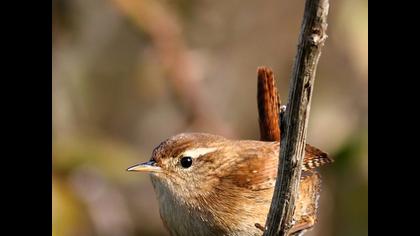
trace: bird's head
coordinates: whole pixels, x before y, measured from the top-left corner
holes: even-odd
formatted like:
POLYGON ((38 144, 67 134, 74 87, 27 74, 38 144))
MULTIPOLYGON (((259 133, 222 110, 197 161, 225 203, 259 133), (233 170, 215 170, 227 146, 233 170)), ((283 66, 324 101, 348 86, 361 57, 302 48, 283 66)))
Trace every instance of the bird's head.
POLYGON ((212 187, 218 180, 218 173, 223 172, 226 153, 230 151, 228 147, 229 140, 220 136, 202 133, 183 133, 171 137, 163 142, 155 148, 149 161, 128 168, 128 171, 132 171, 143 172, 151 174, 153 184, 158 193, 164 191, 170 191, 175 197, 179 197, 187 201, 191 201, 191 197, 204 194, 210 192, 212 187))

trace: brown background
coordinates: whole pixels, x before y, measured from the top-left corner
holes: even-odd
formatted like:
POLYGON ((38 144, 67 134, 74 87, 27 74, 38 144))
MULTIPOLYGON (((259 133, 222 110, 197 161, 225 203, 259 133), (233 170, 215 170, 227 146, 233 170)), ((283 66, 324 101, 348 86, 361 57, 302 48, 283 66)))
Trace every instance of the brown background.
MULTIPOLYGON (((271 66, 274 71, 282 101, 286 100, 291 69, 296 48, 304 1, 274 1, 230 0, 226 1, 160 0, 58 0, 53 2, 53 173, 53 236, 94 235, 108 236, 127 235, 167 235, 160 220, 153 190, 147 176, 124 172, 127 166, 149 159, 152 150, 162 140, 174 134, 189 131, 209 132, 239 139, 259 139, 256 98, 256 68, 261 65, 271 66)), ((368 73, 367 0, 338 0, 330 2, 328 37, 320 60, 315 84, 308 135, 308 142, 330 153, 337 162, 321 171, 324 178, 319 223, 314 231, 306 235, 341 236, 367 235, 367 169, 368 73)))

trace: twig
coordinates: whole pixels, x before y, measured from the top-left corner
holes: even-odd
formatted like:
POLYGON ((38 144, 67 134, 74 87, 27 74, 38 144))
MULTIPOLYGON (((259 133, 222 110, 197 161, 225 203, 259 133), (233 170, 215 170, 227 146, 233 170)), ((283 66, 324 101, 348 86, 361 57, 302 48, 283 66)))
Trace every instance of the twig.
POLYGON ((281 141, 280 156, 278 175, 272 202, 266 224, 266 230, 263 236, 284 235, 288 235, 289 230, 293 225, 293 215, 298 192, 305 146, 311 98, 317 65, 321 53, 321 49, 327 36, 326 33, 327 23, 326 23, 329 5, 328 0, 306 0, 301 32, 299 39, 298 50, 294 65, 291 84, 289 90, 289 94, 288 105, 285 116, 287 122, 286 127, 286 132, 281 141))
POLYGON ((257 92, 258 112, 259 117, 260 139, 262 141, 280 141, 279 111, 280 103, 279 98, 276 87, 273 73, 271 69, 267 67, 260 67, 257 69, 258 79, 258 88, 257 92))

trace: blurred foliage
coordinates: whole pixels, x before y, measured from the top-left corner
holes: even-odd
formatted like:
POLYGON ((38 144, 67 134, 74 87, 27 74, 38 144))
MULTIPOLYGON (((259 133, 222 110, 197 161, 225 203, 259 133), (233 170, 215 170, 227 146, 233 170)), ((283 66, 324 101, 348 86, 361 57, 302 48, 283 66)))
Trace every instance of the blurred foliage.
MULTIPOLYGON (((147 176, 124 172, 128 166, 149 159, 152 150, 160 141, 179 132, 194 131, 215 133, 238 139, 259 139, 258 129, 256 95, 256 68, 261 65, 271 66, 275 73, 282 102, 287 100, 288 84, 301 22, 304 1, 271 0, 262 2, 247 0, 213 1, 173 0, 55 0, 53 4, 53 55, 53 151, 53 236, 118 235, 167 235, 159 217, 157 204, 151 184, 147 176)), ((308 139, 310 143, 328 152, 336 160, 334 164, 322 169, 323 187, 319 222, 314 230, 306 235, 367 235, 368 157, 367 139, 368 117, 367 89, 368 67, 368 37, 367 0, 343 1, 330 1, 328 36, 319 64, 309 124, 308 139)))

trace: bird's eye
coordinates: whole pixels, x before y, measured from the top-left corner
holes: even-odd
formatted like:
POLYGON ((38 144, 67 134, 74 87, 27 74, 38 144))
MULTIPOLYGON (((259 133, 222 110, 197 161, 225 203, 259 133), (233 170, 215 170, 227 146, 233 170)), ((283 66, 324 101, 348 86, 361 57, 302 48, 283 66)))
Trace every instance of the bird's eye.
POLYGON ((189 168, 192 164, 192 158, 188 156, 184 156, 186 157, 182 157, 180 161, 182 167, 185 168, 189 168))

